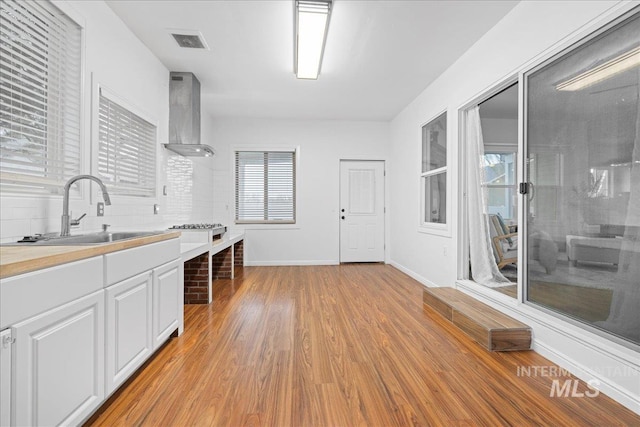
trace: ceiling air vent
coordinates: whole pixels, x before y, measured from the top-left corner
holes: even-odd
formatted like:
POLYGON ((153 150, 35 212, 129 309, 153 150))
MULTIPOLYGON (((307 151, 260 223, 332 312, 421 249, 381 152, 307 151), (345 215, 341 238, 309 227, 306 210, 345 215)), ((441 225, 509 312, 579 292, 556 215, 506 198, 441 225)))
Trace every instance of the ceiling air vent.
POLYGON ((209 48, 201 33, 199 31, 183 30, 171 30, 170 33, 180 47, 184 48, 203 49, 209 49, 209 48))

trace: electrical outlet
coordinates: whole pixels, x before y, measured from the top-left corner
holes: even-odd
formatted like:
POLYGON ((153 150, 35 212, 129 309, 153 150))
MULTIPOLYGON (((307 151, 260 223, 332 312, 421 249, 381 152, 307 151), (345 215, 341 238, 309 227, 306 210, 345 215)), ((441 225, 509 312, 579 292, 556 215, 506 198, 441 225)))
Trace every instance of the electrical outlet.
POLYGON ((100 217, 104 216, 104 203, 102 202, 98 202, 97 205, 97 216, 100 217))

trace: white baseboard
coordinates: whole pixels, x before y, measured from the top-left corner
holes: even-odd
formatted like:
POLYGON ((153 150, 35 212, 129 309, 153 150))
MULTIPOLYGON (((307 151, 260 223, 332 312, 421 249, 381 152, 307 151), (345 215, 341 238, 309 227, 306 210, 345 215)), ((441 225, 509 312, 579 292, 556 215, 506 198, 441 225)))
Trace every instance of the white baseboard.
POLYGON ((553 348, 547 345, 540 340, 534 340, 532 348, 535 352, 543 356, 580 379, 586 382, 593 380, 597 380, 597 389, 602 393, 610 397, 631 410, 640 415, 640 402, 637 396, 623 388, 602 373, 595 372, 581 364, 564 354, 559 353, 553 348))
POLYGON ((440 287, 417 273, 392 260, 387 263, 389 264, 406 274, 422 284, 423 286, 428 287, 440 287))

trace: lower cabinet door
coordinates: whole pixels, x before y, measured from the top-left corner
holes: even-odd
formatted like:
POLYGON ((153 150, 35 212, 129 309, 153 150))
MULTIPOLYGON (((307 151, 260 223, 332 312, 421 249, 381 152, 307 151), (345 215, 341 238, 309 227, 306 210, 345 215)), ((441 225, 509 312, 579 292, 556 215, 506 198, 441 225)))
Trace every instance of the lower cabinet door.
POLYGON ((120 386, 148 358, 152 351, 152 272, 149 271, 106 288, 106 323, 107 344, 106 363, 106 392, 107 396, 120 386))
POLYGON ((179 260, 176 260, 159 267, 153 270, 153 331, 154 349, 160 346, 178 327, 181 300, 180 296, 181 286, 180 288, 179 260))
POLYGON ((0 332, 0 427, 11 426, 11 364, 12 342, 11 329, 6 329, 0 332))
POLYGON ((15 338, 14 379, 15 388, 14 403, 15 412, 11 425, 51 426, 56 425, 76 425, 83 421, 104 399, 104 290, 96 292, 12 326, 12 334, 15 338))

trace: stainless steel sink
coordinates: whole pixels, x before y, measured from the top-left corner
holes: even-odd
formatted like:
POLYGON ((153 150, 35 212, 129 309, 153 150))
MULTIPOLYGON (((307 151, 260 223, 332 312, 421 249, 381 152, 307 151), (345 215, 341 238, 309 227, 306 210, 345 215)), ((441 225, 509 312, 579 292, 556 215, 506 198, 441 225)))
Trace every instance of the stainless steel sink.
POLYGON ((64 237, 46 237, 40 238, 36 241, 12 243, 3 245, 20 246, 62 246, 85 245, 93 245, 116 242, 136 238, 162 234, 166 231, 142 231, 140 232, 102 232, 64 237))

